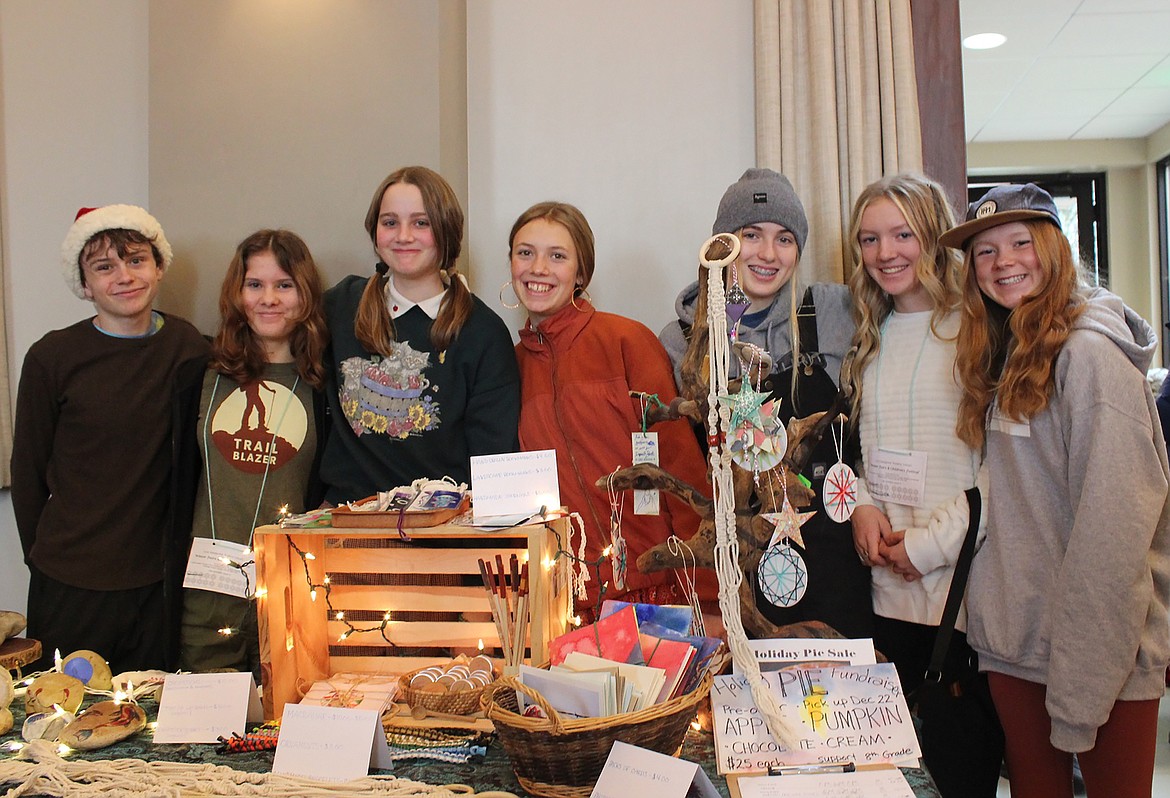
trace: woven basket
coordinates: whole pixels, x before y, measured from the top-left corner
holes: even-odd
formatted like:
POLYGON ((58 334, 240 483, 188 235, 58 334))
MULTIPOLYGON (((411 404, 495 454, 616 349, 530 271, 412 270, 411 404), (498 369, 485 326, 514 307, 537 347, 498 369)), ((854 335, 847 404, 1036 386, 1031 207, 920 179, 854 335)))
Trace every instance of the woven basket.
MULTIPOLYGON (((412 707, 421 706, 432 711, 457 715, 470 715, 480 710, 482 697, 486 689, 490 688, 493 683, 477 689, 452 692, 431 692, 411 687, 410 682, 412 677, 426 668, 419 668, 401 676, 399 680, 399 693, 403 701, 412 707)), ((499 677, 498 673, 493 670, 493 677, 499 677)))
POLYGON ((481 703, 486 716, 493 722, 520 784, 528 793, 549 798, 589 798, 615 741, 620 741, 670 755, 678 752, 701 703, 706 699, 713 684, 713 675, 721 670, 727 659, 723 655, 706 672, 698 684, 690 693, 638 711, 601 718, 562 718, 539 693, 522 684, 514 676, 503 677, 485 688, 481 703), (520 690, 543 709, 546 718, 525 717, 517 713, 516 690, 520 690))

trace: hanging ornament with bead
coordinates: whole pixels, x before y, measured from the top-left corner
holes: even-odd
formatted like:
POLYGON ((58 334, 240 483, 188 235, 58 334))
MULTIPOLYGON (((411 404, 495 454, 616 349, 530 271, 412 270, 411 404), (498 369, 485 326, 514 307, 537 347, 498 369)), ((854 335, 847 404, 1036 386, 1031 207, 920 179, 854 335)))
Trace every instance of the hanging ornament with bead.
POLYGON ((739 323, 750 305, 750 299, 739 285, 737 264, 733 263, 731 267, 732 283, 727 292, 725 310, 728 319, 729 335, 731 343, 737 342, 739 323))
POLYGON ((838 461, 826 474, 823 485, 823 503, 830 518, 837 523, 843 523, 851 517, 857 502, 857 476, 851 467, 843 462, 844 428, 844 420, 841 420, 839 434, 831 425, 830 429, 838 457, 838 461))
POLYGON ((785 472, 781 466, 781 483, 783 487, 783 500, 780 513, 762 513, 763 518, 774 525, 774 531, 769 545, 763 554, 757 567, 757 576, 760 589, 769 602, 776 606, 786 608, 796 605, 803 597, 808 587, 808 571, 806 563, 789 541, 795 542, 803 548, 804 544, 800 528, 815 512, 797 513, 790 503, 787 492, 785 472))

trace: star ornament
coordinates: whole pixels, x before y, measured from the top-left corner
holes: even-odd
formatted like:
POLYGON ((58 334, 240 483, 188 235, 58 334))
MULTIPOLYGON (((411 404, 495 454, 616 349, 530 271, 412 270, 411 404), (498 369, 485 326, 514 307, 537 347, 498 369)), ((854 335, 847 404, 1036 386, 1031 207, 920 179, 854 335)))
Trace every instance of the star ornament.
POLYGON ((765 513, 760 515, 768 522, 773 524, 775 528, 769 544, 769 548, 786 539, 790 539, 802 548, 805 548, 801 531, 801 527, 814 515, 815 511, 804 513, 797 513, 785 496, 781 511, 777 513, 765 513))
POLYGON ((720 400, 730 405, 732 412, 730 426, 734 430, 746 421, 756 427, 763 428, 764 422, 761 413, 761 408, 768 399, 770 394, 759 392, 746 379, 742 382, 738 392, 718 395, 720 400))

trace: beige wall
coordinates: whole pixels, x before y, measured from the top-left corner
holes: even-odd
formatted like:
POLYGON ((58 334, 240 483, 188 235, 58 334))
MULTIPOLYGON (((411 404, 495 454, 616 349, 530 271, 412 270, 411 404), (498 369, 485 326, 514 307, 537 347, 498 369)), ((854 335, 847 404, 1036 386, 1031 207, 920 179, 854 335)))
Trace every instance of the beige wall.
POLYGON ((597 270, 589 290, 598 308, 641 320, 657 332, 674 315, 673 300, 683 286, 696 278, 698 246, 708 237, 721 193, 755 162, 752 11, 751 0, 593 0, 588 3, 551 3, 544 0, 468 3, 470 249, 480 277, 475 287, 515 330, 522 317, 498 306, 498 290, 507 277, 507 233, 518 214, 536 202, 553 199, 575 203, 587 216, 597 240, 597 270))
POLYGON ((287 227, 304 237, 330 285, 348 273, 371 274, 374 257, 362 223, 371 194, 383 177, 398 166, 419 162, 450 175, 456 185, 466 185, 466 159, 461 137, 453 136, 458 153, 444 153, 445 111, 461 126, 457 109, 467 104, 461 93, 462 51, 451 46, 445 27, 461 23, 444 14, 453 4, 399 0, 274 1, 260 2, 157 0, 150 3, 150 200, 177 253, 174 275, 164 283, 159 303, 189 317, 202 331, 213 332, 218 320, 216 301, 222 275, 238 242, 259 227, 287 227))

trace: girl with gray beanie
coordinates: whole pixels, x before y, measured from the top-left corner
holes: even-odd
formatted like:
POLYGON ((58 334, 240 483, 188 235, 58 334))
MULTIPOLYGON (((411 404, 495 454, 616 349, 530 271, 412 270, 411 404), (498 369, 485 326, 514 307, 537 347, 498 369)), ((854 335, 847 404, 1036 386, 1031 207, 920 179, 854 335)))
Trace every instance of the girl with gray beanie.
MULTIPOLYGON (((763 348, 773 358, 774 370, 761 389, 779 399, 781 422, 827 410, 837 396, 842 362, 855 332, 850 293, 846 285, 817 283, 801 291, 794 279, 808 232, 808 222, 801 202, 786 176, 769 169, 752 168, 725 191, 711 232, 736 234, 741 243, 740 255, 730 272, 750 303, 734 328, 736 340, 763 348)), ((853 454, 844 441, 840 455, 830 435, 819 444, 804 471, 818 497, 809 509, 818 511, 802 528, 805 546, 801 554, 808 568, 808 587, 802 598, 785 608, 772 604, 756 585, 758 607, 773 623, 784 624, 810 620, 824 621, 847 637, 872 637, 872 607, 869 570, 857 560, 849 523, 836 523, 826 514, 821 497, 825 473, 842 458, 850 464, 853 454)), ((681 395, 694 399, 705 396, 707 380, 703 363, 707 351, 706 278, 704 273, 682 291, 675 303, 679 321, 668 324, 659 337, 672 360, 681 395)), ((744 575, 755 582, 756 573, 744 575)))

